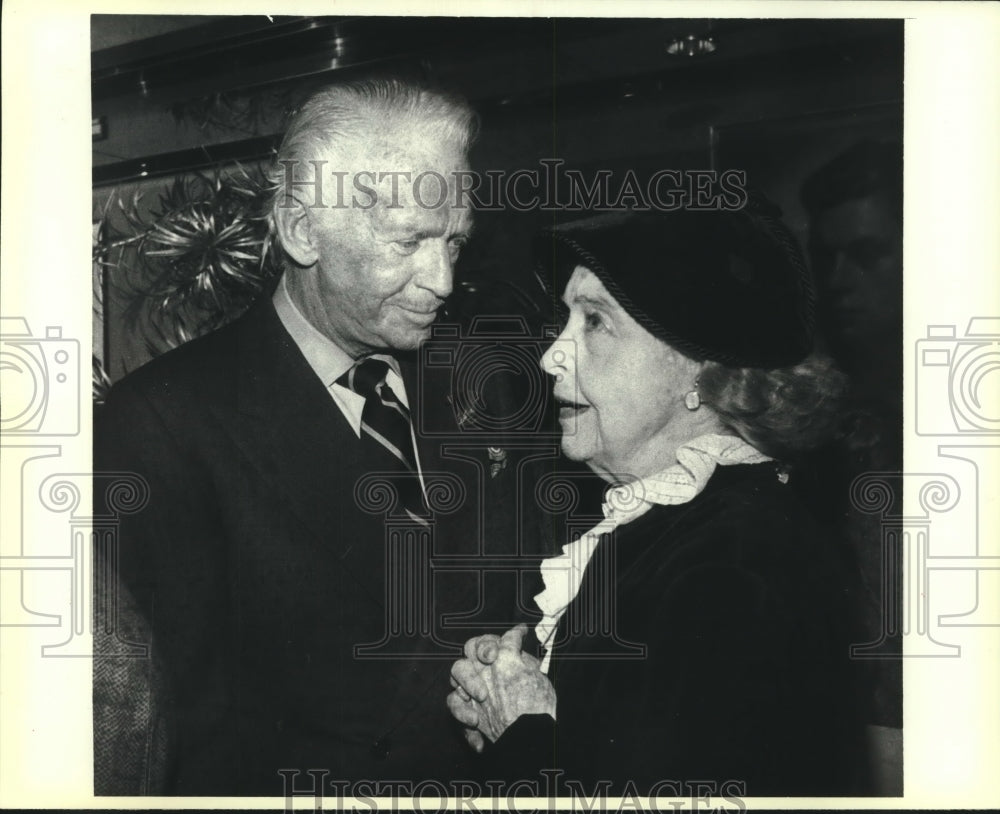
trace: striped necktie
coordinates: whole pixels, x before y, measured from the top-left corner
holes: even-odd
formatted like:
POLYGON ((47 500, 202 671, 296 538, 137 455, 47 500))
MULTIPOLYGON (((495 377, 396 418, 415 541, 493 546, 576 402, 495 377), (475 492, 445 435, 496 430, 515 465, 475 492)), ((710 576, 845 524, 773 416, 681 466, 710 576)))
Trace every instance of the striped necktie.
POLYGON ((385 380, 390 367, 386 361, 369 358, 360 361, 338 379, 336 383, 366 398, 362 413, 361 432, 362 440, 370 450, 377 468, 389 474, 399 496, 398 507, 416 520, 427 515, 427 510, 419 478, 411 432, 410 414, 385 380))

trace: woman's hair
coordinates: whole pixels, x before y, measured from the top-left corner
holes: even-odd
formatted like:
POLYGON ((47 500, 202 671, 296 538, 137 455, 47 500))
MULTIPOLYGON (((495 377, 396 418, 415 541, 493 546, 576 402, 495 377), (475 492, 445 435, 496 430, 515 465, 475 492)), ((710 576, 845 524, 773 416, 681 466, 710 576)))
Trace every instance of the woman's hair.
POLYGON ((707 360, 700 375, 698 389, 701 400, 715 411, 726 426, 756 448, 773 457, 787 460, 826 443, 837 434, 845 414, 849 385, 847 376, 836 368, 829 357, 814 353, 793 366, 771 369, 726 366, 707 360))

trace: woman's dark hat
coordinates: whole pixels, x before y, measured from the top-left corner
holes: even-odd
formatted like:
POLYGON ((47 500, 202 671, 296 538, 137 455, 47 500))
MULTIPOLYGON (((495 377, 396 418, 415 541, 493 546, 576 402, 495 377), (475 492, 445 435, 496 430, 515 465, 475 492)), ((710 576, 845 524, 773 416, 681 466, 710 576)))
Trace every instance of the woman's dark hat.
POLYGON ((751 199, 743 209, 732 211, 683 211, 607 214, 563 224, 544 231, 534 241, 541 281, 556 295, 561 295, 575 267, 584 266, 593 272, 628 314, 654 335, 694 358, 712 360, 731 366, 773 368, 799 363, 813 347, 814 297, 812 282, 797 241, 778 219, 779 209, 765 202, 751 199))

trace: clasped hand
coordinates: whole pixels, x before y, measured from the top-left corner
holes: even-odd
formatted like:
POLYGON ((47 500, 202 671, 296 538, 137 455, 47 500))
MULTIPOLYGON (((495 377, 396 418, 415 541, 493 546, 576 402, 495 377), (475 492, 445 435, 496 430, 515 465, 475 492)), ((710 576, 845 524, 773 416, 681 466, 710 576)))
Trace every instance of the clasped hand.
POLYGON ((484 736, 494 743, 518 717, 525 714, 546 713, 556 718, 556 695, 553 686, 541 671, 538 659, 522 651, 522 641, 527 629, 522 623, 499 637, 491 634, 472 638, 464 646, 464 658, 456 661, 451 670, 451 683, 455 690, 447 698, 448 708, 454 717, 466 727, 465 734, 467 740, 478 753, 484 746, 484 736))

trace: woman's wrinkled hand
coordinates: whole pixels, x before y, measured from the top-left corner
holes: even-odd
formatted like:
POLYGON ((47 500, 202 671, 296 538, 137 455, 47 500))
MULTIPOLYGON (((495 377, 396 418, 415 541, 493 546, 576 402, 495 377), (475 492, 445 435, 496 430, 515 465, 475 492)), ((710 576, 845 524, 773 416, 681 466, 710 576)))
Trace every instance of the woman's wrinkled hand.
POLYGON ((555 718, 556 706, 555 691, 548 679, 540 670, 540 661, 522 650, 522 641, 527 626, 519 625, 498 639, 494 636, 484 636, 469 640, 465 647, 465 657, 455 663, 452 669, 452 684, 455 689, 448 697, 448 706, 454 717, 466 727, 466 738, 476 751, 482 751, 484 736, 494 743, 516 719, 524 714, 545 713, 555 718))
POLYGON ((452 671, 451 684, 455 691, 448 696, 448 706, 452 714, 465 728, 464 732, 466 740, 478 753, 484 749, 483 735, 477 729, 480 714, 477 703, 466 689, 454 676, 457 668, 465 683, 476 693, 477 697, 485 697, 485 686, 479 683, 477 674, 494 662, 499 652, 501 638, 492 633, 469 639, 465 644, 463 650, 465 658, 456 663, 452 671))

